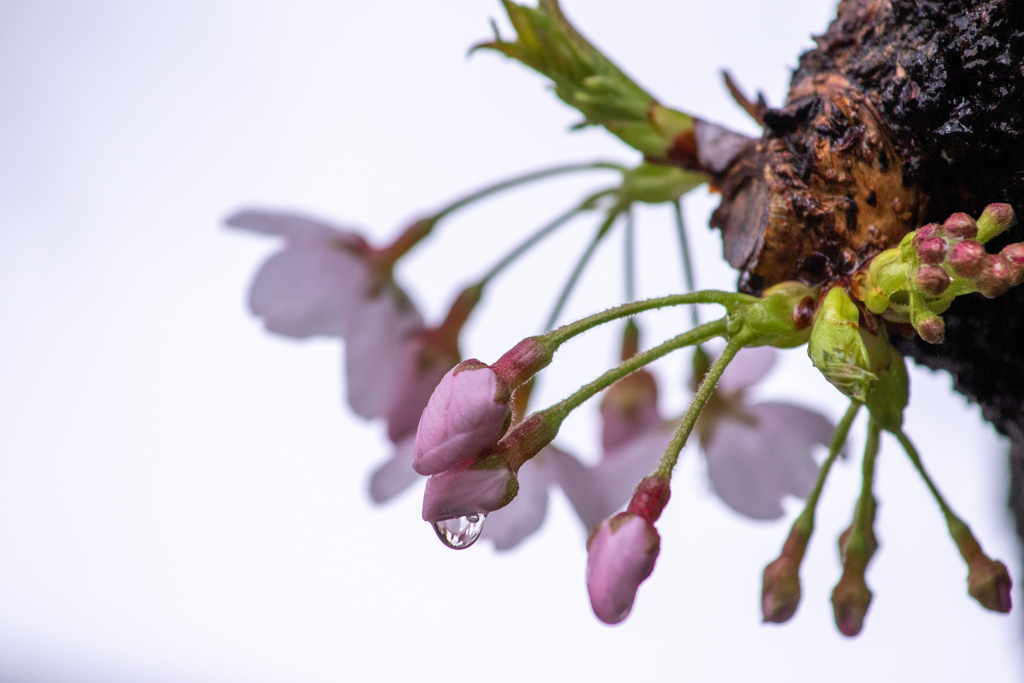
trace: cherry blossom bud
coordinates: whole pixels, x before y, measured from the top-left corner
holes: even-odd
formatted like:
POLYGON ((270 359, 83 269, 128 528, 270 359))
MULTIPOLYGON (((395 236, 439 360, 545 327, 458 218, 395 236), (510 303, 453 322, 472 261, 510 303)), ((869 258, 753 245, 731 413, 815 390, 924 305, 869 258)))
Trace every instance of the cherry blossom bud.
POLYGON ((660 536, 652 524, 642 517, 629 512, 623 512, 603 521, 591 535, 588 541, 588 556, 586 581, 591 604, 595 615, 606 624, 618 624, 627 617, 632 608, 639 585, 651 575, 660 550, 660 536))
POLYGON ((425 521, 434 522, 474 515, 485 514, 502 507, 512 501, 518 491, 518 481, 516 476, 499 455, 491 454, 470 462, 463 462, 441 473, 432 475, 427 481, 423 502, 422 516, 425 521))
POLYGON ((605 452, 610 451, 663 422, 657 407, 658 388, 654 376, 646 370, 639 370, 623 378, 608 388, 601 402, 600 409, 602 420, 602 445, 605 452))
POLYGON ((934 223, 930 223, 919 228, 915 231, 912 244, 915 249, 919 249, 923 242, 936 238, 940 238, 943 234, 943 227, 934 223))
POLYGON ((917 287, 921 292, 930 296, 937 297, 941 295, 951 284, 952 280, 944 268, 938 265, 923 265, 918 270, 915 279, 915 283, 917 287))
POLYGON ((1009 229, 1015 222, 1014 209, 1008 204, 994 203, 987 206, 977 221, 978 232, 977 240, 983 244, 1009 229))
POLYGON ((939 344, 944 341, 945 329, 945 324, 943 319, 938 316, 931 316, 918 321, 915 329, 923 340, 931 344, 939 344))
POLYGON ((943 227, 946 233, 951 236, 962 239, 973 239, 977 236, 978 228, 974 219, 966 213, 955 213, 945 220, 943 227))
POLYGON ((975 279, 975 284, 979 292, 987 298, 995 298, 1002 295, 1012 286, 1016 274, 1009 261, 997 255, 988 255, 981 271, 975 279))
POLYGON ((801 589, 799 577, 799 570, 810 537, 810 533, 794 525, 779 557, 766 567, 763 574, 762 593, 762 602, 763 622, 783 623, 789 620, 794 614, 801 598, 801 589))
POLYGON ((471 359, 459 364, 444 376, 434 391, 422 414, 416 436, 413 466, 420 474, 428 475, 442 472, 462 461, 472 458, 496 443, 507 427, 510 416, 509 397, 502 401, 498 377, 492 368, 477 360, 471 359))
POLYGON ((667 478, 655 475, 651 475, 641 480, 634 493, 627 508, 627 512, 640 516, 652 524, 659 518, 671 495, 669 480, 667 478))
POLYGON ((986 557, 971 564, 968 579, 968 592, 973 597, 984 607, 989 610, 1004 613, 1010 612, 1012 606, 1011 597, 1012 582, 1005 564, 999 561, 990 559, 986 557))
POLYGON ((1014 285, 1021 284, 1024 279, 1024 243, 1012 243, 1003 248, 999 255, 1010 263, 1014 276, 1014 285))
POLYGON ((960 520, 953 518, 949 523, 950 532, 968 566, 968 593, 987 609, 1007 614, 1012 607, 1011 596, 1012 581, 1006 567, 1002 562, 989 558, 983 551, 968 527, 960 520))
POLYGON ((987 255, 982 244, 976 241, 966 241, 955 245, 949 252, 949 262, 955 273, 964 278, 972 279, 978 275, 984 267, 987 255))
POLYGON ((845 570, 839 582, 833 591, 832 598, 835 622, 840 632, 847 637, 853 637, 859 634, 863 627, 863 623, 871 601, 872 595, 865 582, 863 568, 857 570, 845 570))
POLYGON ((947 250, 947 245, 945 240, 940 237, 935 237, 921 242, 917 249, 919 258, 921 263, 930 264, 937 264, 942 263, 946 256, 947 250))

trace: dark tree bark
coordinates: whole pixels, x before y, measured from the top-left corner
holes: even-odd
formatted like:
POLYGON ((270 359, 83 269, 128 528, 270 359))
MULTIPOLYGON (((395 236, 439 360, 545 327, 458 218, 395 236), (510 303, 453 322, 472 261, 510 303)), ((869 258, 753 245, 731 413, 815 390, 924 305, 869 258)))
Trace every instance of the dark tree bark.
MULTIPOLYGON (((724 199, 712 222, 722 229, 727 259, 742 272, 740 287, 754 293, 777 281, 795 277, 815 284, 838 280, 924 222, 941 222, 955 211, 977 216, 988 203, 1005 202, 1024 215, 1024 3, 1019 0, 842 0, 835 19, 813 49, 801 56, 785 106, 765 113, 766 134, 719 180, 724 199)), ((1022 540, 1024 537, 1024 288, 1020 286, 991 301, 978 294, 960 297, 945 314, 945 342, 934 346, 919 339, 893 339, 899 349, 920 364, 950 372, 958 392, 981 405, 985 418, 1011 439, 1010 502, 1022 540)), ((990 245, 989 251, 1024 239, 1024 227, 1021 222, 990 245)))

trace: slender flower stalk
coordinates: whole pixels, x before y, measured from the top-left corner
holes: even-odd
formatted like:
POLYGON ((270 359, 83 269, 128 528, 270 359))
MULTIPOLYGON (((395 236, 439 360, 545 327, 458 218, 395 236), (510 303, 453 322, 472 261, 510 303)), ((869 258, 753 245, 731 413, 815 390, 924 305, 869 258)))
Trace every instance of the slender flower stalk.
POLYGON ((378 253, 378 259, 384 263, 394 263, 429 234, 440 220, 462 208, 498 193, 515 187, 555 176, 570 173, 595 170, 612 170, 622 172, 627 170, 624 166, 608 161, 589 162, 561 165, 513 177, 482 188, 452 202, 430 216, 416 221, 391 244, 378 253))
POLYGON ((608 232, 622 211, 621 207, 617 206, 610 209, 594 236, 588 244, 575 266, 559 295, 544 328, 546 331, 552 329, 560 316, 563 309, 583 272, 588 264, 597 246, 608 232))
POLYGON ((837 427, 830 445, 829 453, 821 468, 814 488, 806 501, 805 508, 795 521, 793 527, 798 528, 809 537, 814 530, 816 507, 830 470, 836 459, 843 449, 853 422, 863 404, 857 401, 853 400, 837 427))
POLYGON ((968 593, 987 609, 1005 613, 1010 611, 1011 605, 1010 591, 1013 584, 1004 563, 987 557, 967 525, 955 514, 925 470, 919 455, 908 436, 900 430, 894 434, 901 444, 938 504, 945 518, 949 531, 968 567, 968 593))
MULTIPOLYGON (((684 281, 687 291, 692 293, 696 291, 695 280, 687 235, 685 225, 682 207, 682 198, 673 203, 676 226, 680 244, 684 281)), ((699 315, 696 306, 690 308, 691 316, 691 323, 695 328, 699 323, 699 315)))
POLYGON ((626 226, 624 232, 624 269, 625 291, 625 301, 630 302, 635 301, 635 250, 634 217, 631 209, 626 211, 626 226))
MULTIPOLYGON (((728 365, 743 346, 741 341, 730 339, 725 349, 712 365, 697 391, 692 402, 675 433, 654 475, 669 480, 679 455, 695 425, 698 417, 713 393, 715 386, 728 365)), ((702 329, 705 325, 696 329, 702 329)))

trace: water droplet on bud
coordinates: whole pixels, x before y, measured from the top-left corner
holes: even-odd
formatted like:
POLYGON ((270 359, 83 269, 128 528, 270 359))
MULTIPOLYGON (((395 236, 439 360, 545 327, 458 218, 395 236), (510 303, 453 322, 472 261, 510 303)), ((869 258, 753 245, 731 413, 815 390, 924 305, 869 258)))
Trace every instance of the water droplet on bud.
POLYGON ((448 547, 456 550, 468 548, 478 539, 482 531, 486 515, 482 513, 434 522, 433 526, 438 538, 448 547))

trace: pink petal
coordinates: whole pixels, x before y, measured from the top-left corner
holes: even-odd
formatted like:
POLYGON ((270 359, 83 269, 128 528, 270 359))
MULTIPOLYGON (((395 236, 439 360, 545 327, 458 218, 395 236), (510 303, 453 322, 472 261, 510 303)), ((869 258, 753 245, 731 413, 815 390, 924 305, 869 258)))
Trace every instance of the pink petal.
POLYGON ((282 236, 296 242, 327 242, 333 240, 340 240, 360 244, 364 241, 355 233, 337 228, 328 222, 298 214, 254 209, 243 209, 225 219, 225 223, 229 226, 264 234, 282 236))
POLYGON ((717 388, 726 393, 734 393, 747 388, 761 380, 769 371, 775 363, 777 352, 773 347, 763 346, 742 349, 724 371, 717 388))
POLYGON ((392 456, 374 471, 369 482, 369 492, 372 500, 376 503, 383 503, 402 492, 417 480, 421 478, 412 467, 413 438, 410 436, 395 446, 392 456))
POLYGON ((569 454, 557 450, 550 458, 553 475, 569 499, 585 527, 589 530, 627 504, 640 480, 655 470, 672 437, 673 430, 663 424, 657 428, 650 430, 607 454, 598 464, 592 467, 585 466, 569 454))
POLYGON ((819 469, 811 453, 815 445, 828 445, 834 426, 822 415, 793 405, 781 403, 760 403, 749 407, 748 412, 756 421, 755 425, 725 416, 717 424, 714 431, 703 443, 708 466, 708 473, 715 491, 725 503, 741 514, 756 519, 777 519, 783 515, 781 500, 787 493, 804 498, 812 489, 819 469))
POLYGON ((517 545, 540 528, 546 515, 548 504, 548 487, 550 480, 550 474, 547 466, 543 459, 549 449, 544 449, 533 459, 526 462, 518 471, 519 492, 508 505, 489 514, 481 536, 492 540, 496 550, 507 550, 517 545))
POLYGON ((422 328, 422 318, 401 289, 392 285, 372 299, 361 303, 353 330, 347 337, 345 351, 348 401, 354 411, 363 417, 372 418, 386 415, 398 399, 401 388, 401 360, 405 345, 409 343, 413 333, 422 328))
POLYGON ((365 295, 370 270, 362 260, 350 252, 322 243, 310 243, 301 245, 291 245, 273 255, 261 266, 250 288, 249 307, 253 313, 263 319, 267 330, 290 337, 304 338, 316 335, 344 336, 351 330, 358 304, 365 295))
POLYGON ((421 474, 434 474, 445 470, 459 462, 475 456, 498 441, 505 427, 510 409, 508 402, 496 402, 497 377, 492 369, 488 366, 469 369, 461 364, 447 373, 438 385, 422 413, 417 433, 414 466, 421 474))
POLYGON ((429 477, 425 488, 422 512, 422 516, 425 521, 433 522, 477 514, 487 514, 507 504, 515 492, 515 476, 506 466, 495 469, 473 469, 468 462, 459 466, 429 477))
POLYGON ((417 336, 403 346, 397 382, 399 386, 396 399, 387 414, 389 438, 396 443, 408 436, 413 441, 422 413, 435 389, 447 372, 456 365, 459 360, 429 348, 424 354, 423 337, 417 336))
POLYGON ((602 447, 606 453, 628 442, 637 436, 662 424, 663 420, 657 408, 657 385, 653 376, 645 370, 641 370, 626 377, 610 387, 603 398, 600 408, 602 420, 602 447))
POLYGON ((608 624, 615 624, 624 620, 631 611, 639 585, 652 573, 660 548, 660 538, 655 528, 642 518, 628 513, 622 513, 614 518, 603 521, 589 541, 586 582, 593 611, 600 620, 608 624))

